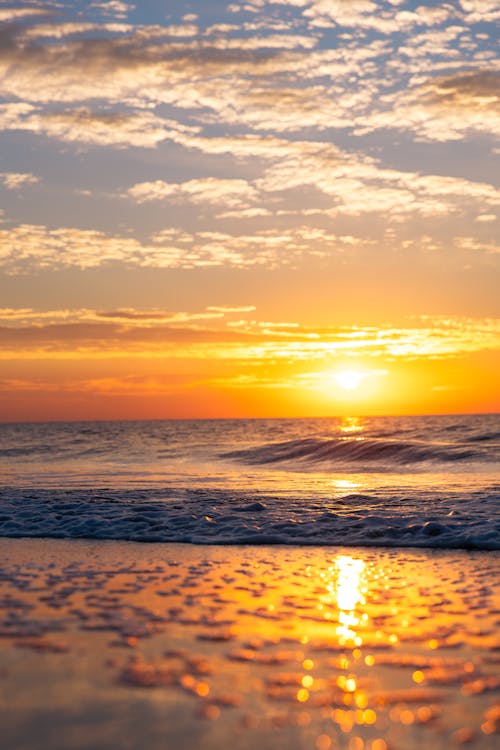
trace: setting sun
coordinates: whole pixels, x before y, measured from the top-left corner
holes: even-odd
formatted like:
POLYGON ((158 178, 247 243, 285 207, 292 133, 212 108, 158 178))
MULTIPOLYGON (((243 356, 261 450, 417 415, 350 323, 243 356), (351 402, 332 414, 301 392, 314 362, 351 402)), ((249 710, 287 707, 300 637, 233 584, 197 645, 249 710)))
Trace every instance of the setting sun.
POLYGON ((336 381, 341 388, 348 390, 352 390, 357 388, 365 377, 365 374, 360 372, 356 370, 344 370, 336 373, 335 378, 336 381))

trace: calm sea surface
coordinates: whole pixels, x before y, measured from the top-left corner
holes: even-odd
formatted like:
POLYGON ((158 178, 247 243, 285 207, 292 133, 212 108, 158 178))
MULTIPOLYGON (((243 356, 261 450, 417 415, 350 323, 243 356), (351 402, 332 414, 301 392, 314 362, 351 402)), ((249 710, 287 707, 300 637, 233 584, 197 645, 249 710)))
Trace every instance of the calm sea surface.
POLYGON ((0 535, 11 537, 48 537, 190 542, 196 543, 287 544, 500 549, 499 480, 500 417, 496 415, 475 416, 113 422, 0 424, 0 535))

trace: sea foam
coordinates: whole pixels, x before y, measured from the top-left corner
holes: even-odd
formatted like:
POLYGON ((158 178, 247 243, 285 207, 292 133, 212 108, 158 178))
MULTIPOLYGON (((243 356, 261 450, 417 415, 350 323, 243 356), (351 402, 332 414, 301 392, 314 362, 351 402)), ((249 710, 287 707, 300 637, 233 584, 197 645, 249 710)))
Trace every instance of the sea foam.
POLYGON ((496 515, 498 488, 491 487, 489 492, 455 494, 444 497, 422 493, 417 497, 392 495, 348 494, 332 498, 301 498, 295 501, 289 497, 269 496, 254 497, 227 491, 182 491, 153 489, 138 496, 135 491, 26 491, 6 487, 0 494, 0 535, 11 537, 40 537, 108 539, 154 542, 178 542, 202 544, 278 544, 452 548, 500 550, 500 524, 496 515))

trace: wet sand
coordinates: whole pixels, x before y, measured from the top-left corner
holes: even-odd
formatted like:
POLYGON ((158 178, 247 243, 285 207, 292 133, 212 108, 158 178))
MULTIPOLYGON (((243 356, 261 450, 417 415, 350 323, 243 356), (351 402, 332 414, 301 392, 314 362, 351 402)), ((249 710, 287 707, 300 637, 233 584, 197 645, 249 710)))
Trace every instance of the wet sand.
POLYGON ((210 547, 170 544, 2 539, 0 554, 0 732, 3 750, 122 750, 179 748, 224 749, 384 750, 441 749, 464 746, 486 750, 497 746, 500 724, 498 553, 295 547, 210 547))

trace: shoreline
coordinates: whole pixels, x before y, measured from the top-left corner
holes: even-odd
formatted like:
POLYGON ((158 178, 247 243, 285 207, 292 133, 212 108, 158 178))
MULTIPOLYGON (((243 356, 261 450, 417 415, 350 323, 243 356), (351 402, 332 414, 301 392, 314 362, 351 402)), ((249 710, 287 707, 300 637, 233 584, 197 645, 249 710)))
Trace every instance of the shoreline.
POLYGON ((275 748, 342 750, 435 750, 464 745, 484 750, 495 747, 500 723, 498 664, 498 582, 500 555, 490 551, 405 548, 213 545, 21 538, 2 540, 0 594, 1 607, 0 658, 1 728, 7 750, 106 750, 147 746, 153 749, 172 745, 220 750, 236 743, 244 750, 275 748))
POLYGON ((188 540, 159 540, 155 538, 138 538, 134 539, 107 537, 98 538, 94 536, 82 537, 70 537, 54 535, 32 536, 4 536, 0 535, 1 544, 11 541, 36 543, 41 542, 60 542, 64 543, 137 545, 147 547, 165 546, 174 547, 217 548, 227 549, 254 548, 310 549, 335 550, 341 549, 347 552, 366 551, 394 552, 409 553, 413 552, 453 554, 455 553, 495 555, 500 556, 500 547, 494 546, 463 546, 446 546, 418 544, 399 545, 387 543, 383 544, 373 541, 361 543, 357 542, 351 545, 332 542, 319 544, 316 539, 309 541, 303 539, 291 542, 277 537, 273 542, 273 535, 260 534, 243 541, 221 541, 216 538, 211 538, 188 540))
POLYGON ((342 550, 351 551, 412 552, 453 554, 457 553, 495 555, 500 556, 500 547, 496 545, 479 545, 471 541, 468 547, 464 543, 453 546, 446 542, 441 547, 435 537, 431 537, 434 541, 432 545, 423 541, 400 545, 397 541, 383 543, 375 539, 371 540, 357 541, 353 544, 330 542, 318 543, 316 537, 310 540, 302 538, 291 541, 279 535, 261 533, 249 536, 241 541, 225 541, 215 537, 184 539, 159 539, 155 537, 140 536, 134 538, 83 536, 64 536, 56 534, 48 534, 32 536, 24 534, 3 536, 0 532, 0 539, 3 544, 11 541, 37 543, 50 542, 93 544, 128 544, 154 548, 155 546, 235 549, 244 548, 262 548, 342 550))

